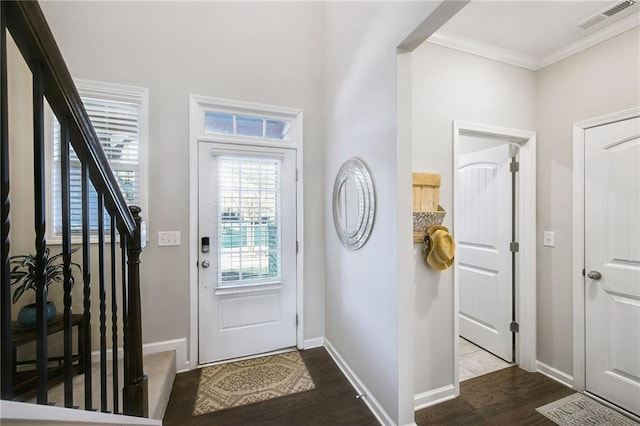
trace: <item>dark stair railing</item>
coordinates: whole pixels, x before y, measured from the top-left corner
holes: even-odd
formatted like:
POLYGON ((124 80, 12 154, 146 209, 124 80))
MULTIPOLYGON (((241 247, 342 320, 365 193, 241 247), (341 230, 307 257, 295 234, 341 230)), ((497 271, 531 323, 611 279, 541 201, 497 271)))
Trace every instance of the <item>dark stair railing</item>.
POLYGON ((47 300, 46 271, 46 194, 44 120, 44 98, 61 124, 61 192, 64 280, 63 339, 64 355, 61 359, 64 379, 64 406, 73 408, 73 373, 79 368, 84 375, 84 409, 108 411, 107 367, 107 288, 111 294, 111 352, 113 373, 112 412, 120 413, 119 397, 122 401, 122 414, 148 417, 147 379, 143 372, 142 351, 140 283, 141 224, 140 209, 136 206, 127 206, 98 138, 45 18, 37 1, 9 1, 1 0, 0 5, 0 93, 1 230, 0 355, 0 391, 2 399, 16 399, 14 388, 15 352, 12 341, 12 310, 10 271, 10 177, 7 84, 7 30, 11 35, 33 75, 34 183, 34 201, 36 264, 36 346, 35 393, 38 404, 47 404, 50 373, 47 343, 48 325, 45 314, 47 300), (76 277, 76 282, 82 282, 82 332, 80 337, 82 365, 75 365, 72 350, 73 324, 72 301, 70 179, 69 143, 82 165, 82 277, 76 277), (93 407, 91 355, 91 297, 99 297, 100 407, 93 407), (98 204, 98 290, 94 288, 90 269, 91 257, 89 192, 91 184, 96 189, 98 204), (124 387, 120 392, 118 378, 118 290, 122 296, 120 309, 124 358, 124 387), (110 219, 110 284, 105 281, 105 210, 110 219), (121 254, 117 254, 117 236, 119 236, 121 254), (121 261, 121 271, 115 266, 121 261))

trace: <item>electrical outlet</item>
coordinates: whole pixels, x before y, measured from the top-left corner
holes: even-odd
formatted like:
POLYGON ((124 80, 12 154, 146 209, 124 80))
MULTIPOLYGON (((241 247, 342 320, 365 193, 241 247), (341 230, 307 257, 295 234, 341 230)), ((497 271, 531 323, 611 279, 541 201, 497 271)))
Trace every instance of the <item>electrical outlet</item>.
POLYGON ((544 246, 549 247, 555 247, 555 232, 549 231, 544 231, 543 242, 544 246))
POLYGON ((181 236, 179 231, 162 231, 158 233, 158 246, 181 246, 180 240, 180 236, 181 236))

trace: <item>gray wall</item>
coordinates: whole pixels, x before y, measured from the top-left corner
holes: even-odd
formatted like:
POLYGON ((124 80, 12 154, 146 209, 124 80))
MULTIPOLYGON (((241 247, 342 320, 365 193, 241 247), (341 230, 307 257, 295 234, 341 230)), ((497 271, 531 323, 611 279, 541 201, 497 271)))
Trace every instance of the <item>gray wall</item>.
POLYGON ((397 424, 413 423, 413 334, 406 332, 412 329, 413 303, 409 290, 410 282, 400 280, 400 274, 411 269, 411 258, 398 256, 399 246, 410 247, 410 185, 398 185, 400 181, 410 182, 410 142, 397 144, 397 46, 438 4, 434 2, 394 3, 327 2, 325 11, 326 27, 325 49, 326 103, 327 122, 326 147, 325 215, 331 219, 331 190, 336 173, 343 162, 353 156, 359 157, 369 166, 375 184, 377 211, 371 237, 361 249, 352 252, 342 247, 331 220, 327 220, 326 337, 397 424))
POLYGON ((569 375, 573 375, 572 312, 573 295, 572 288, 572 221, 573 123, 634 107, 640 106, 640 31, 637 27, 618 36, 541 70, 537 74, 538 155, 537 178, 537 214, 538 244, 537 256, 538 298, 538 360, 569 375), (544 230, 556 232, 556 247, 543 247, 541 236, 544 230))
POLYGON ((324 336, 324 211, 321 207, 324 182, 322 59, 323 7, 318 3, 149 2, 42 2, 42 7, 73 77, 139 86, 149 88, 149 211, 142 213, 148 221, 149 243, 142 256, 143 339, 145 343, 189 337, 189 243, 189 133, 189 94, 195 94, 304 109, 305 270, 305 339, 324 336), (183 244, 179 247, 157 247, 157 231, 180 230, 183 244))
MULTIPOLYGON (((441 173, 440 204, 448 212, 444 222, 455 238, 452 213, 453 207, 452 179, 453 149, 452 120, 460 120, 524 130, 535 130, 536 116, 536 84, 534 72, 426 42, 413 51, 413 172, 441 173)), ((416 325, 415 360, 416 394, 452 384, 454 377, 454 345, 458 344, 453 335, 453 269, 440 272, 429 269, 421 255, 421 245, 414 245, 414 261, 415 279, 413 285, 415 296, 416 325)))

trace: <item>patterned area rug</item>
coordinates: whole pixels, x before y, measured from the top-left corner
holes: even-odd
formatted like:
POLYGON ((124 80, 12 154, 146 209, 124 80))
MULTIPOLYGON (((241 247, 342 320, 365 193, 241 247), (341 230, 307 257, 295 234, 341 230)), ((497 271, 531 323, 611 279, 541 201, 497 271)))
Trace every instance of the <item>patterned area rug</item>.
POLYGON ((225 409, 249 404, 309 390, 315 389, 315 385, 298 351, 284 353, 202 368, 193 415, 199 415, 225 409))
POLYGON ((640 424, 580 393, 577 393, 540 407, 535 410, 557 424, 563 426, 636 426, 640 424))

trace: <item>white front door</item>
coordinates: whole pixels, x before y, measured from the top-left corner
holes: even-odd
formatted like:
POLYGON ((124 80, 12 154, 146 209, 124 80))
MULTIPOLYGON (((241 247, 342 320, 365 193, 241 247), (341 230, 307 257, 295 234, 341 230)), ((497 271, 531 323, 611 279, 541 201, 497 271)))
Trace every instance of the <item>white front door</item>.
POLYGON ((586 390, 640 416, 640 117, 585 130, 585 270, 589 276, 585 278, 586 363, 586 390))
POLYGON ((510 145, 506 143, 496 147, 459 156, 458 168, 458 220, 455 232, 458 243, 458 254, 460 335, 509 362, 513 361, 513 346, 510 325, 512 318, 512 274, 510 245, 512 229, 512 203, 510 163, 510 145))
POLYGON ((296 203, 295 150, 219 144, 199 141, 199 219, 198 223, 199 267, 199 364, 272 351, 296 345, 296 203))

